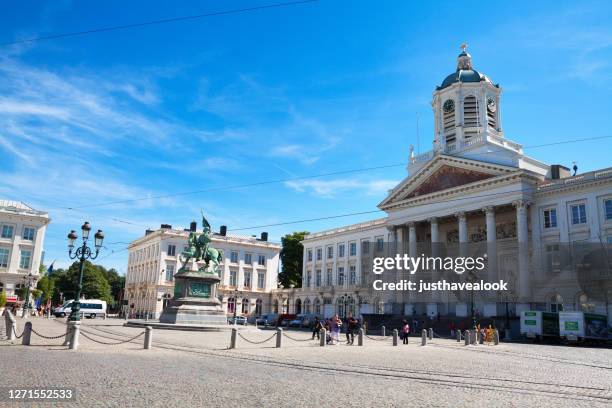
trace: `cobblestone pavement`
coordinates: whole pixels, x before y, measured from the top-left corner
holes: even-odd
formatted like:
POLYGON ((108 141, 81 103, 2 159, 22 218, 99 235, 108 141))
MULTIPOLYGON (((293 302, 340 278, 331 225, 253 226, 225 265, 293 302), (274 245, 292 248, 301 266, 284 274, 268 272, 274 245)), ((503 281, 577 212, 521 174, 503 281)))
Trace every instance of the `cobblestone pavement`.
MULTIPOLYGON (((262 344, 251 344, 242 338, 255 342, 265 340, 275 333, 271 330, 248 329, 240 332, 236 350, 228 350, 230 332, 194 332, 154 330, 152 350, 143 350, 143 336, 129 343, 114 345, 100 344, 81 336, 79 351, 73 352, 60 345, 63 339, 44 339, 32 334, 32 346, 21 346, 19 342, 0 341, 0 361, 3 367, 13 367, 15 375, 3 376, 3 386, 68 386, 78 388, 77 402, 71 404, 63 403, 58 406, 224 406, 326 406, 404 406, 461 407, 471 405, 526 407, 533 406, 603 407, 612 405, 612 350, 606 349, 516 344, 466 346, 453 340, 435 339, 425 347, 420 346, 420 340, 412 337, 410 344, 392 347, 390 338, 380 341, 381 337, 366 338, 364 347, 341 345, 322 348, 314 341, 301 341, 311 338, 307 332, 288 331, 281 349, 275 349, 275 337, 262 344)), ((88 337, 106 343, 120 342, 138 335, 144 329, 123 327, 120 320, 83 320, 82 330, 88 337)), ((62 320, 33 318, 33 330, 50 337, 60 335, 66 330, 62 320)), ((24 322, 17 319, 19 335, 24 322)))

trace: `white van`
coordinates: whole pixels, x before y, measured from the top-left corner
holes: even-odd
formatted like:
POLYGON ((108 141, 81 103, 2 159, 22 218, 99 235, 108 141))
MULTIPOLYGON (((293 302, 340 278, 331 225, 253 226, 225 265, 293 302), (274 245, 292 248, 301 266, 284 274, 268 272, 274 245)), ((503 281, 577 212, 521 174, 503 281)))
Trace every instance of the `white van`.
MULTIPOLYGON (((106 301, 95 299, 82 299, 80 302, 80 314, 85 317, 91 318, 95 318, 100 316, 106 318, 107 305, 106 301)), ((73 300, 68 300, 54 310, 54 315, 57 317, 64 317, 70 315, 72 307, 73 300)))

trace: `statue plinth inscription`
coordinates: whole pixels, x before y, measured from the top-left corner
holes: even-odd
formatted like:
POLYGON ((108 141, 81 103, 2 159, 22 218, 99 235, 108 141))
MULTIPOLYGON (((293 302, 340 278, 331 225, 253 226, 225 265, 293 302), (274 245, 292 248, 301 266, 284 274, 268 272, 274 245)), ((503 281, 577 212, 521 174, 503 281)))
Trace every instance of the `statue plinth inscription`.
POLYGON ((203 233, 191 232, 188 241, 188 246, 181 254, 183 265, 174 276, 175 283, 174 296, 160 317, 160 323, 172 323, 210 325, 226 325, 227 321, 220 302, 217 297, 217 291, 220 280, 219 273, 220 267, 219 265, 223 258, 223 252, 211 246, 211 227, 202 213, 203 233), (203 261, 204 265, 198 268, 198 263, 203 261))

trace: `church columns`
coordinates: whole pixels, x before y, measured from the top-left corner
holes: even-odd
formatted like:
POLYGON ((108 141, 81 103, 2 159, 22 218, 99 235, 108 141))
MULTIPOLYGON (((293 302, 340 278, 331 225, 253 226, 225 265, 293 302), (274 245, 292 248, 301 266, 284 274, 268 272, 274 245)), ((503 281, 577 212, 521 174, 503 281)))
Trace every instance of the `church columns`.
POLYGON ((430 222, 431 236, 431 253, 434 257, 438 256, 440 251, 439 248, 440 247, 439 240, 439 234, 438 221, 436 217, 432 217, 427 220, 430 222))
POLYGON ((529 304, 527 302, 530 291, 529 290, 529 281, 528 240, 528 225, 527 208, 529 204, 526 200, 518 200, 512 203, 515 206, 517 219, 516 220, 517 233, 519 266, 518 275, 518 289, 519 305, 516 307, 524 310, 516 310, 517 314, 529 308, 529 304))
POLYGON ((414 222, 410 222, 408 225, 409 235, 408 240, 409 238, 409 256, 412 257, 416 257, 417 255, 417 244, 416 227, 414 222))

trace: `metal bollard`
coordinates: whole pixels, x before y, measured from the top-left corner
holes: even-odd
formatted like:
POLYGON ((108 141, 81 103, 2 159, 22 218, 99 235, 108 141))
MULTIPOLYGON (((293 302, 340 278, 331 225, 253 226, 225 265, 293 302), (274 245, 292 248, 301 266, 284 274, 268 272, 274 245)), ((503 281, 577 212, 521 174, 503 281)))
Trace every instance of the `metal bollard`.
POLYGON ((481 333, 479 333, 479 342, 480 344, 484 344, 485 336, 481 333))
POLYGON ((75 321, 73 322, 69 322, 69 323, 72 327, 72 335, 70 336, 70 340, 69 349, 72 350, 76 350, 78 349, 79 341, 78 343, 80 331, 80 323, 79 321, 75 321))
POLYGON ((358 346, 363 346, 363 342, 364 330, 363 328, 360 328, 358 332, 358 346))
POLYGON ((466 346, 470 345, 470 332, 467 330, 465 330, 464 335, 464 345, 466 346))
POLYGON ((470 344, 475 345, 476 343, 476 331, 474 330, 470 330, 470 344))
POLYGON ((32 326, 32 322, 27 321, 25 325, 23 334, 22 335, 22 345, 30 345, 31 341, 32 326))
POLYGON ((392 331, 393 341, 393 346, 397 346, 398 344, 398 331, 399 330, 395 329, 392 331))
POLYGON ((429 340, 433 340, 433 328, 430 328, 429 331, 429 340))
POLYGON ((459 330, 458 329, 456 333, 457 335, 457 342, 461 342, 461 331, 459 330))
POLYGON ((144 349, 148 350, 151 349, 152 345, 152 334, 153 328, 150 326, 146 326, 145 329, 144 348, 144 349))
POLYGON ((476 337, 475 343, 477 344, 481 343, 481 335, 480 330, 475 330, 475 339, 476 337))
POLYGON ((381 326, 382 336, 385 337, 386 335, 386 328, 383 324, 383 326, 381 326))
POLYGON ((494 343, 495 345, 499 345, 499 331, 496 329, 494 329, 493 338, 494 336, 494 343))
POLYGON ((326 338, 327 332, 325 328, 322 328, 320 331, 320 347, 325 347, 326 345, 326 338))
POLYGON ((282 342, 283 329, 281 328, 277 328, 276 343, 276 348, 281 348, 282 342))
POLYGON ((426 329, 422 329, 421 344, 423 346, 425 346, 427 342, 427 331, 426 329))
POLYGON ((127 321, 128 319, 128 313, 125 313, 124 316, 124 320, 127 321))
POLYGON ((237 329, 233 328, 232 328, 229 348, 231 349, 235 349, 236 347, 237 329))

